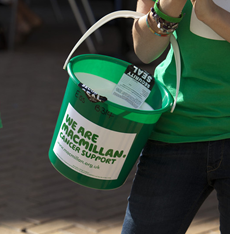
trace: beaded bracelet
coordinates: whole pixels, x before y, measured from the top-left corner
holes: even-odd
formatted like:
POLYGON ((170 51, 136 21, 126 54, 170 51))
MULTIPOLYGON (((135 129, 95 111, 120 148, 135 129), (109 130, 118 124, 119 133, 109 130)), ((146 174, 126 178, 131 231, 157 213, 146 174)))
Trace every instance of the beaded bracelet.
POLYGON ((177 18, 171 17, 163 13, 159 8, 160 0, 156 0, 154 7, 151 8, 152 16, 155 21, 156 21, 157 25, 158 28, 164 33, 173 33, 178 26, 179 22, 182 20, 183 16, 183 14, 181 13, 179 18, 177 18))
POLYGON ((178 23, 182 20, 183 16, 182 12, 178 18, 174 17, 171 17, 165 14, 161 11, 160 12, 159 6, 159 2, 160 4, 159 0, 157 0, 154 5, 154 10, 157 15, 164 20, 169 22, 172 23, 178 23))
POLYGON ((152 29, 148 22, 148 18, 151 11, 150 10, 146 16, 146 23, 150 31, 156 35, 161 37, 165 37, 169 35, 170 34, 159 34, 152 29))
POLYGON ((166 21, 159 16, 155 11, 154 8, 151 8, 152 16, 153 18, 156 22, 158 28, 164 33, 173 33, 178 26, 178 23, 174 23, 166 21))

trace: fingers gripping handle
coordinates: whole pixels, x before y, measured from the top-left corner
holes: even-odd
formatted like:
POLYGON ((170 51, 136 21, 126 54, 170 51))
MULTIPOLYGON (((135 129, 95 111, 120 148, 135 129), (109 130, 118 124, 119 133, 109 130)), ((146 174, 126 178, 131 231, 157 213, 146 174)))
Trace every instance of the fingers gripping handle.
MULTIPOLYGON (((143 16, 143 15, 144 14, 133 11, 120 10, 122 11, 119 11, 113 12, 105 16, 98 21, 88 29, 75 45, 70 53, 67 58, 63 67, 63 69, 66 69, 66 67, 71 57, 75 51, 91 34, 103 25, 108 22, 114 19, 119 18, 130 18, 137 19, 143 16)), ((176 64, 177 76, 177 80, 176 95, 174 99, 174 103, 172 107, 171 112, 173 112, 175 108, 178 94, 179 92, 181 69, 180 54, 178 45, 176 40, 174 36, 172 35, 171 34, 170 41, 171 42, 174 52, 174 53, 176 64)))

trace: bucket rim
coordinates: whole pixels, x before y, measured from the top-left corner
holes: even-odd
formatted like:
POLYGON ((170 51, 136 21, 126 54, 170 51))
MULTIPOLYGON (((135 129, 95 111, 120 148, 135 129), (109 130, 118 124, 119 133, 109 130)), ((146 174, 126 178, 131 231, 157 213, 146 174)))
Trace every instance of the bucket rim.
MULTIPOLYGON (((77 86, 80 82, 73 72, 73 65, 78 61, 89 59, 93 59, 110 60, 110 62, 114 62, 123 66, 128 66, 133 64, 123 60, 106 55, 96 54, 82 54, 74 57, 68 62, 66 69, 69 75, 77 86)), ((168 102, 163 108, 150 110, 143 110, 126 107, 115 103, 108 100, 103 103, 105 103, 114 107, 130 112, 138 113, 139 114, 154 115, 163 113, 171 109, 174 100, 171 93, 169 91, 161 82, 154 78, 157 85, 165 90, 165 94, 167 94, 168 102)))

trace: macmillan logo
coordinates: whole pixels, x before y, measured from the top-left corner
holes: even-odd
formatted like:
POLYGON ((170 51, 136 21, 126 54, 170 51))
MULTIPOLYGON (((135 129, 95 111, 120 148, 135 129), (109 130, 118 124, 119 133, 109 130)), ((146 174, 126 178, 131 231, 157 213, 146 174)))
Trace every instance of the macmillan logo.
POLYGON ((76 111, 70 103, 69 103, 61 125, 59 131, 53 150, 57 157, 70 168, 84 175, 94 178, 108 180, 113 180, 117 179, 124 164, 137 133, 131 133, 119 132, 105 128, 90 121, 76 111))

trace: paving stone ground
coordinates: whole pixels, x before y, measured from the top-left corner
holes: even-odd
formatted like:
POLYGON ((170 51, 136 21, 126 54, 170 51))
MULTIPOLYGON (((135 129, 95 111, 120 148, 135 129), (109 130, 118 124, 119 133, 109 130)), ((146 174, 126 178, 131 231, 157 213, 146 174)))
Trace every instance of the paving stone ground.
MULTIPOLYGON (((81 35, 78 27, 67 5, 61 6, 64 19, 62 23, 57 23, 50 6, 44 4, 32 5, 34 10, 43 17, 44 23, 43 27, 33 33, 26 43, 16 47, 15 52, 0 51, 0 110, 4 127, 0 131, 0 234, 16 234, 20 233, 41 234, 90 234, 94 233, 107 234, 120 234, 128 196, 135 171, 135 166, 124 185, 118 189, 110 191, 104 191, 89 189, 69 181, 57 172, 50 163, 48 157, 48 152, 52 137, 68 78, 67 72, 61 69, 68 54, 81 35)), ((219 225, 216 196, 214 192, 203 205, 186 234, 219 234, 218 227, 219 225)), ((98 53, 124 57, 120 49, 122 37, 116 24, 112 23, 100 29, 104 39, 104 43, 100 45, 96 43, 98 53)), ((134 57, 125 57, 130 62, 137 62, 139 66, 151 72, 153 71, 155 64, 143 65, 134 57)), ((107 13, 104 8, 95 8, 97 18, 107 13)), ((89 53, 84 43, 75 54, 89 53)))

